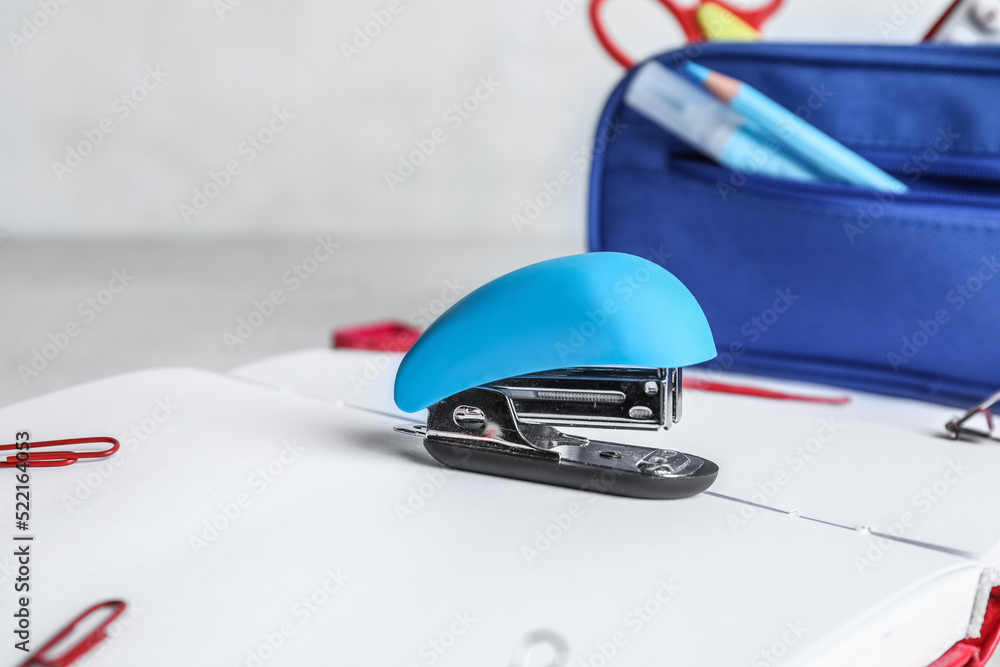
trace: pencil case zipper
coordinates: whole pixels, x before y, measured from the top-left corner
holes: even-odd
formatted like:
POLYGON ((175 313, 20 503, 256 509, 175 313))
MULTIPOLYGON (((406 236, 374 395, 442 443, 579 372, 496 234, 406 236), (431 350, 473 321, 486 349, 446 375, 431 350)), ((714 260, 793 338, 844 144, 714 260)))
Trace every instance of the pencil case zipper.
POLYGON ((685 154, 673 154, 670 159, 669 174, 699 181, 726 184, 740 190, 744 188, 785 197, 793 197, 830 203, 847 203, 854 200, 860 202, 887 198, 915 203, 950 204, 1000 209, 1000 171, 944 168, 932 166, 920 172, 920 177, 914 183, 903 170, 903 163, 869 158, 875 165, 901 180, 911 188, 907 193, 895 194, 848 184, 813 181, 803 181, 753 174, 741 174, 732 169, 714 163, 699 155, 685 154), (992 193, 990 183, 996 189, 992 193))

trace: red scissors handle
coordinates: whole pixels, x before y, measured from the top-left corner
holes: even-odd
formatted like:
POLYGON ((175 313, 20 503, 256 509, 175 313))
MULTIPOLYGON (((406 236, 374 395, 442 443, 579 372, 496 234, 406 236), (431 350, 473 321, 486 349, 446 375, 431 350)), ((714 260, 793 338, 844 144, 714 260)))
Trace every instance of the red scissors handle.
MULTIPOLYGON (((697 19, 698 8, 703 4, 702 0, 689 5, 680 5, 674 0, 658 0, 675 17, 689 42, 704 40, 705 36, 697 19)), ((601 16, 601 8, 605 0, 591 0, 589 15, 598 40, 613 59, 624 67, 629 68, 634 64, 634 60, 627 54, 610 38, 601 16)), ((726 0, 711 0, 716 4, 728 11, 759 31, 763 25, 780 7, 784 0, 772 0, 758 8, 748 9, 734 6, 726 0)))
POLYGON ((631 57, 622 50, 610 37, 605 27, 600 12, 605 0, 592 0, 589 9, 589 14, 592 26, 595 32, 596 37, 606 51, 614 60, 627 69, 631 67, 634 63, 631 57))
MULTIPOLYGON (((784 0, 772 0, 766 4, 759 7, 750 9, 733 5, 726 0, 710 0, 748 24, 755 29, 759 30, 770 17, 778 11, 784 0)), ((675 0, 659 0, 675 17, 681 24, 689 40, 703 39, 704 35, 697 23, 696 14, 704 0, 685 6, 678 5, 675 0), (688 25, 693 26, 693 30, 689 32, 688 25), (690 18, 682 20, 682 16, 690 18)))
MULTIPOLYGON (((692 4, 680 5, 673 0, 658 0, 675 17, 682 29, 688 41, 698 41, 703 40, 705 36, 697 20, 697 12, 702 3, 701 0, 692 4)), ((729 9, 722 1, 719 4, 729 9)))

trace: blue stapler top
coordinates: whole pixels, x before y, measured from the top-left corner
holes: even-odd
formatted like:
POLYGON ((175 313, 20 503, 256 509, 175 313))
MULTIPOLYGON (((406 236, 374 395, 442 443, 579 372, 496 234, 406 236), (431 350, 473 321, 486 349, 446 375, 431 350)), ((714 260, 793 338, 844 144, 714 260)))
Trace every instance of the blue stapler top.
POLYGON ((397 374, 394 392, 396 405, 405 412, 415 412, 463 390, 514 376, 573 367, 619 365, 664 368, 682 367, 707 361, 716 355, 712 334, 703 311, 689 290, 675 277, 657 264, 631 254, 599 252, 548 260, 513 271, 477 289, 455 304, 429 327, 404 357, 397 374))

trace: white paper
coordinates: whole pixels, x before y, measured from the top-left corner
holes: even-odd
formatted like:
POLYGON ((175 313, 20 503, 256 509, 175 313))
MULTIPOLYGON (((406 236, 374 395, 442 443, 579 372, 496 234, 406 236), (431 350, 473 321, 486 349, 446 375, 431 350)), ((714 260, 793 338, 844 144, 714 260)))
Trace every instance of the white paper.
MULTIPOLYGON (((931 606, 932 631, 905 643, 900 664, 926 665, 962 636, 981 567, 948 554, 893 543, 870 569, 857 566, 874 544, 871 536, 762 509, 743 530, 733 531, 730 519, 743 505, 713 496, 661 502, 619 498, 444 469, 426 455, 419 440, 392 432, 395 419, 194 370, 159 370, 127 375, 74 388, 0 410, 0 434, 30 429, 33 439, 106 434, 122 437, 122 450, 105 463, 32 470, 32 610, 36 646, 95 601, 121 597, 138 612, 89 663, 102 665, 421 665, 506 665, 522 638, 543 627, 559 634, 571 650, 572 664, 600 664, 602 649, 618 665, 680 664, 689 665, 752 664, 777 645, 783 665, 799 664, 835 646, 849 653, 871 648, 857 644, 858 628, 875 625, 892 641, 892 618, 926 597, 927 583, 946 579, 963 607, 931 606)), ((10 581, 0 583, 0 614, 12 611, 10 581)), ((13 502, 13 476, 6 476, 2 491, 13 502)))

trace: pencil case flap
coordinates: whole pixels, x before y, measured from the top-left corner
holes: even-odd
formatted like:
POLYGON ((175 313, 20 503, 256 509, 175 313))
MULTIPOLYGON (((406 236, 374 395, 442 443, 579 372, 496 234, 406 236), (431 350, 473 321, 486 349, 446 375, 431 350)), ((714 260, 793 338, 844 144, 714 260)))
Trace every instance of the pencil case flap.
POLYGON ((600 120, 594 149, 589 208, 590 249, 630 252, 660 263, 689 287, 706 311, 720 355, 708 367, 804 380, 958 405, 977 402, 1000 387, 1000 49, 987 47, 923 46, 795 45, 753 44, 697 44, 655 58, 675 70, 689 59, 746 82, 907 184, 910 192, 894 195, 851 185, 800 182, 735 171, 712 162, 623 104, 623 95, 634 70, 613 91, 600 120))

